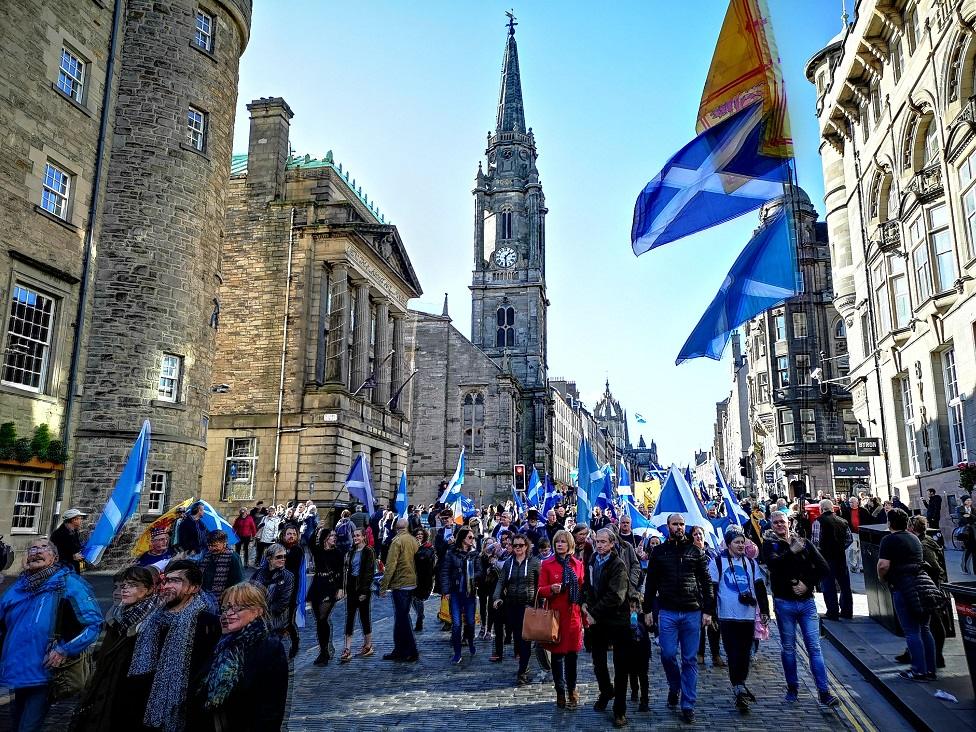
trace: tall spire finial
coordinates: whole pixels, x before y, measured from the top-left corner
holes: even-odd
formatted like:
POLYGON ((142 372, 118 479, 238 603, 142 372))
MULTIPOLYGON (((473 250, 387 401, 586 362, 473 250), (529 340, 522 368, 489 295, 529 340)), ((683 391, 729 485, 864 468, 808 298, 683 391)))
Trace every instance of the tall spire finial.
POLYGON ((505 13, 509 20, 508 24, 509 34, 510 36, 514 36, 515 32, 515 26, 518 25, 516 18, 514 14, 514 8, 505 13))
POLYGON ((842 30, 846 31, 848 26, 848 20, 849 16, 846 9, 846 0, 842 0, 842 30))
POLYGON ((513 11, 507 11, 509 31, 504 53, 495 134, 506 132, 516 132, 524 134, 526 130, 516 41, 514 37, 514 28, 517 23, 513 11))

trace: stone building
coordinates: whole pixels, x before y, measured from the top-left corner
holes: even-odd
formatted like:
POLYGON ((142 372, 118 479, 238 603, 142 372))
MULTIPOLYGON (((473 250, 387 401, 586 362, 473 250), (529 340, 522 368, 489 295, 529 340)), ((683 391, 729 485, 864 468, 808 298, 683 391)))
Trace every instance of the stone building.
POLYGON ((282 98, 261 98, 249 103, 250 129, 247 154, 233 156, 223 236, 220 294, 220 325, 213 373, 220 392, 213 395, 202 494, 227 511, 256 500, 279 503, 312 497, 324 508, 349 501, 343 485, 354 458, 362 453, 369 459, 377 503, 391 500, 401 472, 407 467, 409 419, 400 399, 406 376, 407 302, 422 291, 396 227, 388 223, 330 151, 323 159, 291 155, 288 142, 292 111, 282 98))
POLYGON ((732 386, 729 396, 724 400, 716 404, 715 440, 713 450, 726 481, 732 487, 737 489, 752 487, 754 478, 748 456, 752 442, 750 423, 750 409, 748 383, 749 377, 749 362, 743 353, 741 336, 738 330, 731 334, 731 364, 732 386), (743 468, 747 471, 747 475, 742 474, 743 468))
POLYGON ((605 462, 615 466, 632 446, 630 442, 626 411, 613 396, 610 390, 609 379, 605 385, 605 392, 597 403, 594 412, 594 416, 600 429, 605 436, 606 448, 605 462))
POLYGON ((974 25, 976 10, 975 0, 928 0, 885 2, 866 0, 858 4, 855 19, 807 63, 807 77, 815 86, 833 270, 833 298, 849 332, 851 388, 854 414, 863 432, 880 439, 880 456, 861 458, 870 465, 870 490, 882 496, 897 494, 913 507, 929 487, 949 496, 960 494, 955 464, 975 458, 976 405, 971 397, 976 377, 976 347, 973 326, 976 316, 976 225, 976 94, 974 25))
POLYGON ((251 0, 124 0, 116 4, 78 0, 37 0, 5 3, 0 42, 7 53, 0 80, 5 112, 0 119, 0 191, 0 314, 3 318, 0 421, 12 421, 19 435, 27 436, 42 423, 67 446, 68 461, 35 459, 26 465, 0 461, 0 534, 26 537, 47 532, 68 501, 98 516, 144 418, 152 420, 154 434, 141 515, 159 513, 172 499, 197 494, 202 470, 215 332, 211 319, 217 287, 222 212, 227 184, 240 57, 249 37, 251 0))
POLYGON ((661 469, 656 443, 653 439, 649 447, 645 441, 644 436, 640 435, 637 447, 629 449, 625 455, 625 460, 629 467, 633 481, 648 481, 657 476, 656 472, 661 469))
POLYGON ((559 378, 550 380, 551 397, 553 406, 551 431, 553 442, 553 470, 551 476, 554 483, 559 489, 567 489, 573 485, 571 474, 576 471, 578 463, 579 447, 583 432, 584 412, 576 383, 559 378))

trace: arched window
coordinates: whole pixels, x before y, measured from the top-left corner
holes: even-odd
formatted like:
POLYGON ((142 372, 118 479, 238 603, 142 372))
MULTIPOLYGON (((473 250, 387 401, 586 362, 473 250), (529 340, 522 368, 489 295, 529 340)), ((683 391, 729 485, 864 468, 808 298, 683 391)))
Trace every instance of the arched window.
POLYGON ((513 212, 510 210, 504 210, 499 214, 500 218, 499 238, 504 240, 513 239, 513 212))
POLYGON ((841 355, 848 353, 846 325, 842 317, 836 322, 834 329, 834 337, 835 355, 841 355))
POLYGON ((893 204, 891 193, 892 179, 891 175, 880 171, 875 179, 870 202, 870 216, 872 220, 877 220, 884 222, 893 219, 897 217, 893 204))
POLYGON ((496 347, 513 347, 515 344, 515 312, 513 307, 499 307, 496 313, 496 347))
POLYGON ((924 168, 939 161, 939 146, 936 123, 934 117, 929 119, 925 129, 923 140, 923 147, 921 151, 921 168, 924 168))
POLYGON ((462 403, 462 441, 466 450, 470 452, 478 452, 483 450, 484 444, 485 403, 483 393, 469 393, 464 396, 462 403))

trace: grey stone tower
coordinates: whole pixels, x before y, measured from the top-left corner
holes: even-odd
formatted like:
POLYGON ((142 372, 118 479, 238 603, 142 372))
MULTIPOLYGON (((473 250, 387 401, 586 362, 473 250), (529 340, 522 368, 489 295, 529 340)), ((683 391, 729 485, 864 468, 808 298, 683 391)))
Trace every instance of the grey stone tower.
POLYGON ((517 453, 525 464, 551 471, 551 441, 548 432, 549 399, 547 381, 547 306, 545 275, 545 200, 536 165, 537 153, 532 129, 526 129, 514 21, 510 21, 504 54, 495 133, 488 136, 487 170, 479 164, 475 187, 474 256, 472 283, 472 342, 517 379, 522 389, 517 453))
MULTIPOLYGON (((212 374, 216 329, 219 324, 218 288, 225 195, 228 187, 240 57, 248 41, 252 0, 212 0, 204 6, 194 0, 127 0, 124 11, 113 143, 108 168, 104 213, 98 235, 82 393, 71 462, 71 503, 89 509, 95 517, 102 509, 144 418, 153 424, 152 445, 141 513, 150 509, 145 503, 150 481, 165 489, 164 505, 199 495, 212 386, 221 376, 212 374)), ((128 542, 122 537, 113 549, 124 551, 128 542)))

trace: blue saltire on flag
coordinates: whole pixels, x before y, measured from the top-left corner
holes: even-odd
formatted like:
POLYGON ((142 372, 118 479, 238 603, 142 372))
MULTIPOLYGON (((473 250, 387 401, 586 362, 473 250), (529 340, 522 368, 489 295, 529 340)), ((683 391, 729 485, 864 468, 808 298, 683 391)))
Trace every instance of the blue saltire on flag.
POLYGON ((306 626, 306 605, 308 589, 307 559, 303 551, 302 558, 297 580, 298 584, 296 592, 296 607, 295 622, 297 627, 302 628, 306 626))
POLYGON ((515 509, 517 513, 517 519, 520 519, 526 515, 526 506, 517 491, 514 485, 512 485, 512 494, 514 499, 515 509))
POLYGON ((701 510, 691 487, 684 478, 677 466, 672 465, 668 472, 650 520, 653 525, 666 536, 668 535, 667 520, 670 515, 679 513, 686 521, 686 531, 690 531, 692 526, 701 526, 705 531, 705 537, 711 546, 718 547, 719 541, 714 527, 701 510))
POLYGON ((581 439, 578 458, 577 493, 577 523, 584 523, 588 525, 590 521, 593 507, 603 485, 604 473, 597 465, 588 442, 585 437, 581 439))
POLYGON ((456 469, 442 495, 439 500, 445 505, 449 506, 458 502, 461 494, 461 488, 464 482, 465 465, 466 461, 464 447, 462 447, 457 464, 456 469))
POLYGON ((395 501, 395 509, 399 518, 406 518, 408 510, 407 479, 405 469, 401 474, 395 501))
POLYGON ((645 535, 648 533, 661 535, 661 532, 652 524, 651 520, 642 515, 632 503, 624 503, 622 510, 631 520, 633 532, 640 535, 645 535))
POLYGON ((749 522, 749 517, 732 494, 730 489, 722 474, 717 461, 714 466, 715 470, 717 487, 720 496, 725 506, 726 514, 731 522, 739 526, 744 526, 749 522))
POLYGON ((734 263, 719 291, 686 341, 676 360, 676 364, 702 356, 719 360, 733 330, 762 312, 783 302, 797 293, 797 271, 792 220, 784 205, 771 218, 764 222, 734 263))
POLYGON ((543 506, 541 515, 546 516, 549 510, 555 509, 562 497, 548 474, 546 474, 544 479, 545 489, 543 506))
POLYGON ((145 420, 110 496, 82 552, 87 562, 94 565, 99 563, 104 552, 111 544, 123 526, 135 512, 139 505, 148 461, 151 437, 151 429, 149 420, 145 420))
POLYGON ((539 506, 541 484, 537 470, 535 466, 533 467, 527 490, 527 506, 534 508, 538 508, 539 506))
POLYGON ((234 545, 238 543, 238 538, 231 525, 215 508, 206 501, 202 499, 196 502, 204 507, 203 513, 201 521, 208 531, 223 530, 228 536, 228 545, 234 545))
POLYGON ((603 481, 598 495, 595 501, 594 505, 601 508, 605 513, 609 513, 611 517, 616 521, 617 515, 613 502, 613 491, 611 475, 608 465, 603 468, 603 481))
POLYGON ((644 424, 648 421, 639 413, 635 413, 635 418, 637 423, 640 424, 644 424))
POLYGON ((460 512, 463 518, 466 519, 477 514, 477 509, 472 499, 462 493, 459 499, 460 512))
POLYGON ((790 179, 789 158, 766 156, 759 151, 767 118, 763 116, 761 103, 757 103, 704 131, 670 159, 659 174, 646 185, 635 204, 631 238, 633 251, 636 255, 740 216, 783 194, 783 184, 790 179))
POLYGON ((624 503, 634 503, 632 480, 629 472, 622 460, 619 465, 619 474, 617 492, 624 503))
POLYGON ((367 513, 371 515, 375 512, 373 493, 371 482, 369 465, 365 455, 361 453, 354 462, 346 479, 345 486, 352 498, 364 505, 367 513))

